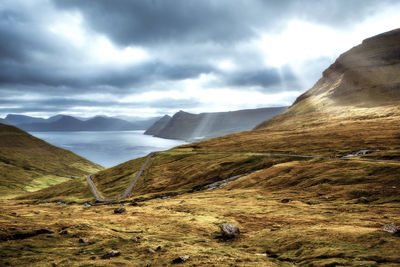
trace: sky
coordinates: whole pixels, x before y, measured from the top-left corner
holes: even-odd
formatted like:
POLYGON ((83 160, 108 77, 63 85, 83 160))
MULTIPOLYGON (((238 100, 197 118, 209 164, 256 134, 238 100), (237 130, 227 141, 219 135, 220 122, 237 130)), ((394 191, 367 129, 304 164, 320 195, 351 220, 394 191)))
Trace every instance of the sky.
POLYGON ((181 110, 193 113, 223 111, 263 107, 288 106, 302 93, 309 89, 321 76, 323 71, 342 53, 371 36, 400 27, 400 0, 288 0, 284 1, 270 0, 101 0, 92 1, 75 0, 0 0, 0 118, 10 113, 44 117, 60 114, 66 114, 84 117, 98 115, 148 117, 174 113, 181 110))

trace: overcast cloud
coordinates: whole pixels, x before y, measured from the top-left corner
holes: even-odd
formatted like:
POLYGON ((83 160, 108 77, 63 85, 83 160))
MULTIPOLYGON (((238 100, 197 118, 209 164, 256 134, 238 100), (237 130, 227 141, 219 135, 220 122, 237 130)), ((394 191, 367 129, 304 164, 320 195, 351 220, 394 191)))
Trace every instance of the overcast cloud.
POLYGON ((1 0, 0 8, 0 117, 10 113, 16 113, 39 116, 49 116, 59 113, 81 116, 102 115, 150 116, 171 114, 181 109, 191 112, 220 111, 273 106, 290 105, 298 95, 311 87, 339 54, 358 44, 367 37, 400 27, 400 5, 398 1, 370 0, 341 0, 311 1, 293 0, 282 1, 266 0, 136 0, 99 0, 93 1, 71 0, 1 0))

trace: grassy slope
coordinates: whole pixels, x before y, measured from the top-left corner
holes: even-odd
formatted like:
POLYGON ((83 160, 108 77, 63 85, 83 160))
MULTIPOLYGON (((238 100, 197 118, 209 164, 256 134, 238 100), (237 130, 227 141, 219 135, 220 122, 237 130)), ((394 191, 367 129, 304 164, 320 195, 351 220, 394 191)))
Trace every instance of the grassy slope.
POLYGON ((52 185, 62 183, 71 178, 71 176, 82 177, 87 174, 102 169, 101 167, 69 151, 55 147, 12 126, 0 124, 0 195, 4 198, 38 190, 52 185))

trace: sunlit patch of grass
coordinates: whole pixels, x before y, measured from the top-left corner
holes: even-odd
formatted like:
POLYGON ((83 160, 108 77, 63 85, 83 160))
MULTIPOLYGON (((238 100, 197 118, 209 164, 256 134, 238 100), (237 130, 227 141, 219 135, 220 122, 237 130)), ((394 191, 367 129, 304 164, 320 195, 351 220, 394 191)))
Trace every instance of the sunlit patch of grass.
POLYGON ((52 175, 46 175, 33 179, 28 185, 24 187, 24 190, 28 192, 32 192, 58 184, 62 183, 72 178, 61 177, 52 175))

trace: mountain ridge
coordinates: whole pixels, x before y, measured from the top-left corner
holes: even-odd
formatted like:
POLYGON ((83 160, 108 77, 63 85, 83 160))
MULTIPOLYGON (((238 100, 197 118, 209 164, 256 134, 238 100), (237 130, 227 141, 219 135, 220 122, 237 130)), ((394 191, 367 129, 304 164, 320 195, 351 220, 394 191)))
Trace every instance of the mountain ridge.
POLYGON ((5 121, 25 131, 116 131, 139 130, 144 130, 155 121, 160 118, 158 117, 130 122, 119 118, 102 116, 96 116, 83 120, 72 116, 59 114, 46 119, 14 114, 8 114, 5 121))
POLYGON ((145 132, 145 134, 150 134, 162 138, 188 140, 196 141, 216 137, 235 132, 249 130, 265 119, 275 116, 284 111, 288 107, 271 107, 267 108, 249 109, 224 112, 211 112, 196 114, 189 113, 182 110, 174 114, 171 118, 163 117, 162 121, 158 121, 158 125, 152 125, 155 127, 149 131, 145 132))

